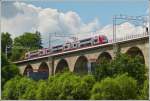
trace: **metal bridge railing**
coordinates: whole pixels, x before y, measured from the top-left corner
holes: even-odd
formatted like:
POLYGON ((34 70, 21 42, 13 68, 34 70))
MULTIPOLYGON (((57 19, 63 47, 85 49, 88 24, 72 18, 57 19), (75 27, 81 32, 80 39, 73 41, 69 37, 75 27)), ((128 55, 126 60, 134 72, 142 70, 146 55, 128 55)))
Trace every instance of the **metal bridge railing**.
MULTIPOLYGON (((133 35, 127 35, 124 37, 118 38, 116 39, 116 43, 122 41, 130 40, 138 38, 145 37, 149 35, 146 31, 145 33, 133 35)), ((114 43, 114 41, 113 40, 109 40, 109 43, 114 43)))

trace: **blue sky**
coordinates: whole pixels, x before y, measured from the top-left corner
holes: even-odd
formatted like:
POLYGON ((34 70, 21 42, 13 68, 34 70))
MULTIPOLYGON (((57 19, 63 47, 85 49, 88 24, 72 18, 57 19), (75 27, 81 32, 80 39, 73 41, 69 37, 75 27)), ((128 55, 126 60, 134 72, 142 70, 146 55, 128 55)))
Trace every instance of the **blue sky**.
POLYGON ((94 18, 98 18, 101 23, 103 26, 108 24, 112 23, 112 17, 116 14, 121 14, 134 16, 145 15, 147 14, 148 4, 148 0, 93 0, 93 3, 92 0, 87 0, 87 2, 85 2, 85 0, 82 2, 78 0, 76 2, 73 0, 72 1, 74 2, 70 2, 67 0, 62 0, 62 2, 56 1, 56 2, 53 0, 54 1, 38 2, 30 2, 31 4, 44 8, 54 8, 59 10, 63 12, 66 12, 71 10, 77 12, 80 16, 84 22, 88 22, 92 20, 94 18))

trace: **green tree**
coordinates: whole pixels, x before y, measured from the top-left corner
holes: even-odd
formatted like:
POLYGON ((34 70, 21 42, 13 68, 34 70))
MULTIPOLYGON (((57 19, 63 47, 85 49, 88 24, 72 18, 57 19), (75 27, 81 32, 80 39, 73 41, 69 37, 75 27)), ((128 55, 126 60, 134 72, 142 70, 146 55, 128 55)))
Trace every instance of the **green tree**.
POLYGON ((3 53, 5 53, 5 50, 7 48, 8 51, 8 59, 11 56, 11 49, 12 49, 13 40, 12 40, 11 35, 7 31, 6 33, 3 32, 1 35, 1 50, 3 53), (8 47, 8 48, 7 47, 8 47))
POLYGON ((112 61, 111 66, 114 71, 114 74, 122 74, 127 72, 129 75, 130 76, 137 80, 139 85, 141 85, 145 82, 144 81, 146 78, 145 73, 146 75, 146 68, 145 64, 142 63, 142 58, 139 56, 131 57, 125 54, 120 54, 112 61))
POLYGON ((143 64, 141 59, 143 59, 139 56, 133 57, 134 58, 127 56, 129 55, 123 54, 118 54, 115 58, 115 59, 110 62, 108 62, 108 61, 104 59, 101 63, 97 65, 95 70, 94 75, 96 79, 97 80, 99 81, 109 76, 110 77, 115 76, 119 74, 122 74, 127 73, 132 77, 137 80, 139 85, 142 85, 143 84, 145 79, 146 79, 145 72, 146 74, 146 66, 143 64))
POLYGON ((20 36, 15 38, 14 41, 13 47, 14 47, 12 51, 12 55, 11 60, 15 61, 18 60, 23 59, 25 54, 25 52, 38 49, 42 48, 41 37, 40 33, 39 32, 33 33, 26 32, 25 34, 24 32, 24 34, 20 36))
POLYGON ((101 81, 102 79, 106 77, 114 75, 113 74, 113 70, 111 66, 110 62, 107 61, 107 59, 101 59, 101 62, 100 62, 96 65, 95 70, 93 73, 94 76, 97 81, 101 81))
POLYGON ((19 48, 21 49, 14 48, 12 49, 12 53, 11 60, 14 61, 20 60, 24 59, 25 54, 27 51, 28 50, 24 49, 19 48))
POLYGON ((102 100, 120 100, 135 99, 137 98, 137 85, 136 80, 131 77, 128 77, 127 74, 122 74, 124 75, 119 75, 115 78, 112 78, 108 77, 103 80, 100 82, 95 84, 92 90, 92 92, 91 99, 102 100))
POLYGON ((17 75, 19 75, 19 69, 13 64, 8 61, 3 53, 1 55, 1 60, 2 62, 1 66, 2 80, 2 90, 3 88, 3 87, 5 83, 5 82, 9 80, 17 75))
POLYGON ((14 46, 22 46, 26 48, 26 47, 32 49, 38 49, 42 48, 41 37, 40 33, 31 33, 28 32, 24 33, 24 34, 20 36, 15 38, 14 41, 14 46))

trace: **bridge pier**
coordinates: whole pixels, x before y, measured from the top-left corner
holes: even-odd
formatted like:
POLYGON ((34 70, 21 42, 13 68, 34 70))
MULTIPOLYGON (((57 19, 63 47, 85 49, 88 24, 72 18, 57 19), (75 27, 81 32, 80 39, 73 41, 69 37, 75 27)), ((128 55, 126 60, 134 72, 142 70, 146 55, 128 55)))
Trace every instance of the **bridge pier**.
POLYGON ((47 62, 49 69, 49 76, 54 75, 54 62, 53 58, 49 57, 51 58, 48 58, 48 62, 47 62))

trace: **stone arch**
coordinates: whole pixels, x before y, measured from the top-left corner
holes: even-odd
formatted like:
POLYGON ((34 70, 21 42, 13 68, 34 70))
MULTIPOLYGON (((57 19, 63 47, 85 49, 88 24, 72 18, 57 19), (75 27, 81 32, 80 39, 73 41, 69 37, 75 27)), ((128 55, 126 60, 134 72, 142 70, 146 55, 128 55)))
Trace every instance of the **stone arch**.
POLYGON ((139 56, 142 58, 142 63, 145 64, 145 59, 143 53, 141 49, 135 46, 136 47, 132 47, 127 50, 126 54, 127 54, 132 57, 139 56))
POLYGON ((28 65, 26 66, 24 71, 23 74, 24 75, 28 76, 27 75, 29 76, 30 72, 31 74, 33 71, 33 69, 31 65, 30 64, 26 64, 28 65), (28 74, 28 73, 29 73, 29 74, 28 74))
POLYGON ((105 59, 109 61, 112 60, 112 55, 111 57, 110 53, 106 52, 102 52, 98 57, 96 62, 99 63, 101 62, 101 60, 105 59))
POLYGON ((87 74, 88 72, 88 60, 85 56, 82 56, 78 57, 75 63, 74 70, 75 73, 82 74, 87 74))
POLYGON ((62 72, 65 70, 69 70, 69 66, 67 61, 65 59, 61 59, 58 63, 55 70, 55 73, 62 72))
POLYGON ((49 68, 46 62, 42 62, 39 67, 38 70, 38 77, 43 79, 47 79, 49 75, 49 68))

